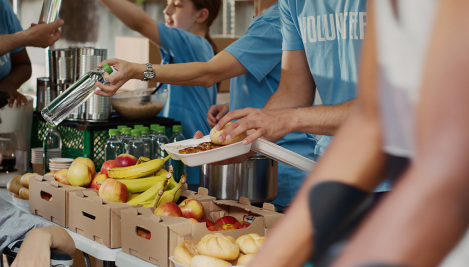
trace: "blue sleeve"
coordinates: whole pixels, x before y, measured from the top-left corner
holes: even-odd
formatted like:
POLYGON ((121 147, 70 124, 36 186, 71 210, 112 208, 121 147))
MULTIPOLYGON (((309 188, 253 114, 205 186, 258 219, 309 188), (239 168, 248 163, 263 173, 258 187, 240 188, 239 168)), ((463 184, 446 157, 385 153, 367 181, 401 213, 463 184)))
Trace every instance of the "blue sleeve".
POLYGON ((282 36, 279 28, 272 24, 264 21, 260 21, 252 25, 245 34, 240 39, 228 46, 225 50, 234 56, 257 80, 259 82, 275 68, 281 62, 282 48, 282 36))
MULTIPOLYGON (((0 34, 11 34, 22 31, 23 30, 19 21, 17 17, 14 13, 10 4, 7 0, 1 0, 1 5, 0 10, 1 14, 0 19, 1 17, 0 34)), ((14 50, 9 53, 13 54, 18 52, 25 48, 21 47, 14 50)))
MULTIPOLYGON (((279 0, 280 17, 281 19, 283 40, 282 49, 286 51, 295 50, 300 50, 305 48, 302 41, 301 34, 298 28, 295 24, 295 18, 293 15, 294 12, 293 7, 294 3, 290 3, 290 0, 279 0)), ((291 1, 292 2, 296 1, 291 1)))
POLYGON ((215 55, 212 48, 206 39, 181 29, 168 27, 163 23, 158 23, 158 27, 160 38, 163 61, 169 61, 165 56, 171 56, 171 63, 201 62, 205 62, 211 59, 215 55))

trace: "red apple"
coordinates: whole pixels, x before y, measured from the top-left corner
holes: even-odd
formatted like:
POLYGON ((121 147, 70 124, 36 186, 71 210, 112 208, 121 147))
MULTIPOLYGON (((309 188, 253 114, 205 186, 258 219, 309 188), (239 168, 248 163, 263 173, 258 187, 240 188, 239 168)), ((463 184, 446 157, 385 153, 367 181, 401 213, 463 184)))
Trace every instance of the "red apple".
POLYGON ((121 168, 122 167, 132 166, 136 164, 138 159, 134 156, 129 154, 121 154, 115 158, 115 161, 117 161, 121 164, 121 168))
POLYGON ((93 177, 93 174, 90 168, 86 164, 79 162, 74 162, 69 168, 67 177, 70 184, 70 185, 75 186, 87 187, 91 182, 93 177))
POLYGON ((70 184, 67 177, 68 175, 68 169, 59 169, 59 170, 55 172, 54 177, 55 180, 61 183, 66 185, 70 185, 70 184))
POLYGON ((178 217, 182 217, 182 213, 178 205, 172 202, 167 202, 160 205, 155 209, 154 213, 155 215, 166 216, 178 217))
POLYGON ((204 208, 201 202, 196 199, 189 198, 184 200, 178 205, 181 210, 182 214, 183 217, 188 218, 195 218, 193 219, 199 220, 203 218, 204 216, 204 208))
POLYGON ((220 218, 214 223, 217 224, 234 224, 239 221, 238 220, 232 216, 225 216, 220 218))
POLYGON ((199 221, 193 218, 187 218, 189 219, 191 223, 199 223, 199 221))
POLYGON ((99 196, 104 199, 109 201, 116 202, 125 203, 127 200, 129 195, 127 187, 124 184, 113 179, 105 179, 103 183, 101 185, 99 191, 99 196))
POLYGON ((222 224, 222 229, 225 230, 234 230, 239 228, 234 224, 222 224))
POLYGON ((108 160, 102 164, 100 172, 107 175, 108 174, 108 170, 112 168, 118 167, 122 167, 121 163, 115 160, 108 160))
POLYGON ((149 240, 151 239, 151 232, 148 231, 142 228, 138 227, 137 230, 137 235, 138 235, 149 240))
POLYGON ((43 191, 41 191, 40 194, 42 199, 46 200, 47 201, 52 201, 53 198, 52 195, 43 191))
POLYGON ((207 227, 208 230, 212 231, 229 230, 233 230, 238 229, 236 225, 232 224, 215 224, 212 226, 207 227))
POLYGON ((104 180, 108 179, 108 176, 105 174, 103 174, 99 172, 95 174, 93 179, 90 185, 90 188, 95 188, 93 189, 99 190, 101 185, 104 181, 104 180))
POLYGON ((246 221, 239 221, 234 224, 236 225, 238 229, 246 228, 250 226, 250 223, 246 221))
POLYGON ((90 169, 92 171, 92 175, 94 175, 95 171, 95 165, 93 161, 91 159, 82 157, 77 157, 72 163, 71 165, 78 162, 86 164, 90 169))
POLYGON ((207 228, 214 225, 215 224, 211 221, 207 219, 201 219, 197 221, 201 222, 205 222, 206 224, 206 226, 207 228))

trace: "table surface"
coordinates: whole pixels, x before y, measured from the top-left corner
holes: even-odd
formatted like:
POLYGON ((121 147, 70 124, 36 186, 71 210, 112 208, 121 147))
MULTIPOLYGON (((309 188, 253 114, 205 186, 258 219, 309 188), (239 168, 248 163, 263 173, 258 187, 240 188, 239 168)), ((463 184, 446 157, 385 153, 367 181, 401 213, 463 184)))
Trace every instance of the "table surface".
POLYGON ((137 266, 142 267, 158 267, 158 265, 155 265, 141 259, 121 251, 119 251, 116 255, 116 260, 115 262, 117 267, 133 267, 137 266))

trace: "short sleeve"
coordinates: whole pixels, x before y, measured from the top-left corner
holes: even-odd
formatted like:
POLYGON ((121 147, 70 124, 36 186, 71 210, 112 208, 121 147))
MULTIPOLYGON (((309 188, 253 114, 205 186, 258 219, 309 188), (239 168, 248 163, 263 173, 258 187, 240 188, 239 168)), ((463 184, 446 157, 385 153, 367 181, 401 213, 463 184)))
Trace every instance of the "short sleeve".
MULTIPOLYGON (((22 31, 23 30, 19 21, 16 15, 15 15, 11 6, 7 0, 0 0, 2 5, 1 10, 1 17, 0 15, 2 25, 0 25, 0 29, 3 31, 0 34, 11 34, 22 31)), ((9 54, 13 54, 18 52, 25 48, 21 47, 9 52, 11 53, 9 54)))
POLYGON ((255 23, 240 39, 228 46, 225 50, 231 54, 256 78, 259 83, 262 79, 267 75, 280 63, 281 59, 282 50, 281 46, 282 42, 282 36, 278 27, 267 22, 262 22, 258 23, 255 23))
POLYGON ((293 15, 293 4, 288 0, 279 0, 280 15, 282 26, 282 34, 283 38, 282 49, 286 51, 295 50, 299 50, 304 49, 304 46, 302 40, 300 31, 295 23, 295 19, 293 15))

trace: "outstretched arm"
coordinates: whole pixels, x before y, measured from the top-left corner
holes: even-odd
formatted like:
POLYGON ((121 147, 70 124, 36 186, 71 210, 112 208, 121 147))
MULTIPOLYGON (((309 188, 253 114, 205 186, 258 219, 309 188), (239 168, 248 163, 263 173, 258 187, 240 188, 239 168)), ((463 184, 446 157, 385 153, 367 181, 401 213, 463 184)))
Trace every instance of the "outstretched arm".
POLYGON ((56 40, 60 37, 60 33, 59 29, 64 23, 64 21, 60 19, 48 24, 43 24, 43 23, 35 25, 26 30, 11 34, 0 35, 0 55, 3 55, 9 52, 18 48, 27 46, 40 47, 44 48, 54 44, 56 40))
POLYGON ((17 256, 11 267, 37 266, 50 267, 50 248, 57 248, 69 254, 73 254, 75 251, 75 243, 69 234, 61 226, 52 226, 37 228, 31 230, 26 236, 20 248, 17 256))
MULTIPOLYGON (((220 81, 230 78, 238 76, 247 72, 246 68, 232 55, 225 51, 219 53, 208 62, 195 62, 178 64, 160 65, 154 65, 155 76, 154 80, 164 83, 177 85, 204 86, 208 87, 220 81)), ((111 58, 100 63, 97 67, 102 67, 103 64, 108 63, 116 69, 117 73, 111 76, 105 74, 104 79, 111 84, 105 85, 97 82, 98 87, 103 91, 97 91, 96 94, 107 96, 113 95, 124 83, 130 79, 143 79, 143 73, 146 69, 146 65, 137 63, 133 63, 111 58)))
POLYGON ((417 106, 417 133, 415 139, 417 143, 416 154, 410 168, 390 195, 384 201, 352 240, 344 253, 334 266, 358 266, 369 262, 395 264, 410 266, 437 266, 465 232, 469 223, 469 195, 467 194, 469 170, 469 142, 468 138, 469 126, 465 114, 469 113, 467 102, 469 95, 467 88, 469 77, 465 72, 469 67, 469 56, 466 52, 469 42, 469 36, 458 34, 469 26, 469 2, 462 0, 456 1, 440 1, 432 38, 428 42, 429 46, 422 84, 420 91, 420 100, 417 106))
POLYGON ((152 42, 156 45, 160 47, 161 45, 158 27, 157 22, 146 13, 139 7, 135 4, 130 1, 126 0, 100 0, 100 2, 118 18, 128 27, 133 30, 138 32, 142 35, 146 37, 152 42))

